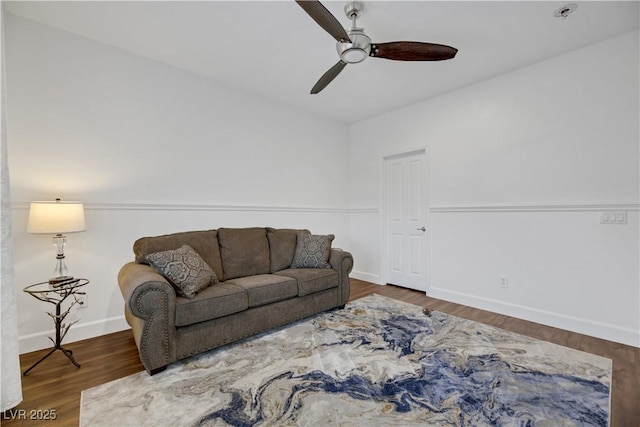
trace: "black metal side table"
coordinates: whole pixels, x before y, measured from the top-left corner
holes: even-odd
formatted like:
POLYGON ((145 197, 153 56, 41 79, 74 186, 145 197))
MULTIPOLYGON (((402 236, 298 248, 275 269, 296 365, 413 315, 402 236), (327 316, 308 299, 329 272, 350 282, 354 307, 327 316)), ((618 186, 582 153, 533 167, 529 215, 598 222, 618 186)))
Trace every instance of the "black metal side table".
POLYGON ((53 285, 48 282, 43 282, 31 285, 24 288, 24 292, 28 293, 39 300, 47 302, 55 305, 55 315, 49 312, 47 314, 54 320, 55 328, 55 340, 51 337, 48 338, 54 343, 54 347, 44 356, 29 368, 22 373, 25 375, 57 350, 62 351, 65 356, 69 358, 76 367, 80 368, 80 364, 76 362, 71 351, 62 347, 61 344, 70 327, 79 320, 65 325, 64 320, 75 305, 79 304, 81 300, 78 296, 87 294, 81 288, 90 282, 86 279, 73 279, 73 281, 60 285, 53 285), (68 307, 63 313, 61 310, 61 304, 69 297, 73 298, 68 307))

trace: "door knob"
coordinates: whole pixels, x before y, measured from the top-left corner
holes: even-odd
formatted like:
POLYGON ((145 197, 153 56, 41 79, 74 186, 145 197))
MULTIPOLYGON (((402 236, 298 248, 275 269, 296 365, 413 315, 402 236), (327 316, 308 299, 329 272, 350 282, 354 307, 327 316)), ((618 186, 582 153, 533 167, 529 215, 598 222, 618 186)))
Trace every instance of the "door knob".
POLYGON ((419 228, 416 229, 419 231, 427 232, 426 231, 426 229, 424 225, 423 227, 419 228))

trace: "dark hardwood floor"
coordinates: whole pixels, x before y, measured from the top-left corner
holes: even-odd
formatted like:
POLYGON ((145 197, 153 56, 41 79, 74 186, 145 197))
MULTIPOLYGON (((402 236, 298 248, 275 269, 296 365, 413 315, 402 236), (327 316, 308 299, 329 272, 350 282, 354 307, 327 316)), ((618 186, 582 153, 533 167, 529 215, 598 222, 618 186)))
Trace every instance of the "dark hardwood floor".
MULTIPOLYGON (((143 370, 131 332, 127 330, 82 341, 63 345, 74 352, 74 357, 83 366, 78 369, 58 350, 23 378, 23 401, 14 410, 3 412, 1 424, 6 427, 25 425, 77 426, 79 422, 79 412, 81 391, 143 370)), ((380 286, 352 279, 351 301, 375 293, 439 311, 491 325, 522 334, 613 359, 613 374, 611 404, 611 427, 640 427, 640 349, 575 333, 428 297, 422 293, 394 286, 380 286)), ((45 354, 47 349, 21 355, 20 359, 23 371, 45 354)))

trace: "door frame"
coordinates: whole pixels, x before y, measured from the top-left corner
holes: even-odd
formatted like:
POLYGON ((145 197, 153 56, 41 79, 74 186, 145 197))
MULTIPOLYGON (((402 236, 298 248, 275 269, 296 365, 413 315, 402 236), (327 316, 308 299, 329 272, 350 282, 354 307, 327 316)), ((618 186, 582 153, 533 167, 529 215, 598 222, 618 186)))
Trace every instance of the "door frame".
POLYGON ((425 225, 427 229, 425 233, 427 257, 423 260, 426 273, 426 289, 425 294, 429 292, 431 285, 431 235, 430 212, 431 177, 430 158, 427 146, 420 146, 415 148, 405 149, 398 151, 386 153, 382 155, 379 162, 380 178, 380 182, 379 186, 380 190, 379 203, 381 215, 380 214, 379 240, 381 243, 379 252, 380 260, 380 278, 382 286, 388 284, 388 266, 390 262, 388 251, 387 232, 388 232, 387 221, 389 213, 387 208, 388 204, 387 183, 387 161, 393 158, 418 154, 423 154, 424 158, 422 175, 423 179, 423 190, 426 194, 422 194, 425 204, 425 225))

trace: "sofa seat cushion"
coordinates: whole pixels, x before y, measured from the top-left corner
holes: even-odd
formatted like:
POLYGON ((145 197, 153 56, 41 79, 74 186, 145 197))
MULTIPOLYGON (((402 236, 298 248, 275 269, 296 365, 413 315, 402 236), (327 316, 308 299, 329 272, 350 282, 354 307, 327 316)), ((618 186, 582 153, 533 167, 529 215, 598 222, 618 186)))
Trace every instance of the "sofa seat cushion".
POLYGON ((192 299, 182 298, 176 298, 176 314, 175 323, 177 327, 185 326, 221 317, 248 309, 248 298, 247 291, 242 287, 226 282, 220 282, 203 290, 192 299))
POLYGON ((277 275, 290 277, 296 279, 298 286, 298 295, 303 296, 331 288, 337 287, 339 283, 338 272, 332 269, 319 269, 315 268, 299 269, 292 269, 281 270, 276 273, 277 275))
POLYGON ((294 278, 270 274, 259 274, 261 275, 250 276, 234 279, 224 282, 233 284, 245 289, 248 294, 248 303, 249 307, 255 307, 298 296, 298 286, 294 278))

